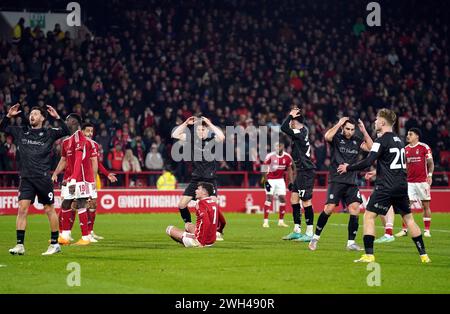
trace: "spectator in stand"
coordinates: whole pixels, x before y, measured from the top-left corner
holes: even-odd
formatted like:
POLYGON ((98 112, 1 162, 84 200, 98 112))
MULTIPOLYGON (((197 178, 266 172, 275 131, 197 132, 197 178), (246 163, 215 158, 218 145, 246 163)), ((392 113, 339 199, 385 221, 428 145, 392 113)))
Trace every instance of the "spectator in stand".
POLYGON ((14 43, 18 43, 20 42, 22 38, 22 34, 24 33, 24 28, 25 20, 24 18, 20 18, 17 24, 14 26, 13 31, 13 41, 14 43))
MULTIPOLYGON (((164 163, 163 159, 161 155, 158 151, 158 147, 156 143, 152 144, 150 150, 147 155, 145 161, 145 166, 148 170, 153 171, 158 171, 163 169, 164 163)), ((157 175, 150 175, 148 176, 149 184, 150 186, 154 186, 156 182, 157 175)))
POLYGON ((172 174, 170 166, 165 166, 162 174, 158 179, 156 183, 157 189, 160 190, 175 190, 177 182, 176 177, 172 174))
MULTIPOLYGON (((108 168, 114 170, 112 171, 121 172, 122 170, 122 164, 124 160, 124 153, 120 144, 118 144, 109 152, 108 157, 108 168)), ((123 182, 123 175, 119 174, 117 176, 118 182, 117 180, 116 185, 121 186, 122 186, 123 182)))
MULTIPOLYGON (((126 149, 124 157, 122 163, 122 171, 125 172, 131 172, 135 173, 138 172, 142 172, 139 162, 136 156, 133 155, 133 151, 130 149, 126 149)), ((136 186, 137 176, 138 175, 131 175, 130 177, 130 181, 129 186, 132 187, 136 186)))

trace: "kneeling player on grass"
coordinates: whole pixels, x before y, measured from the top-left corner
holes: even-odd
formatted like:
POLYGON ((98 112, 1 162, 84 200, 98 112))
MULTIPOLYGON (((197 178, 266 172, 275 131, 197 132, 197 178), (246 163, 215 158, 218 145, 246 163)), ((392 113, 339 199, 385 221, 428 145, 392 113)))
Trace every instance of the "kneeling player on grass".
POLYGON ((364 217, 364 238, 365 254, 358 260, 354 262, 365 262, 369 263, 375 261, 374 251, 373 246, 375 238, 375 220, 378 215, 386 215, 390 206, 393 206, 395 212, 401 215, 408 228, 413 241, 420 255, 421 260, 424 264, 431 262, 426 252, 420 229, 415 222, 411 212, 407 190, 407 178, 406 173, 405 150, 404 145, 400 138, 393 131, 393 126, 396 120, 396 114, 392 111, 388 109, 382 109, 378 112, 375 124, 375 129, 380 136, 375 141, 369 154, 366 159, 351 165, 345 164, 341 164, 338 168, 338 174, 344 174, 348 171, 362 170, 367 168, 377 160, 377 177, 374 190, 367 205, 366 211, 364 217))
POLYGON ((348 208, 350 215, 348 226, 348 234, 347 249, 357 251, 362 250, 355 242, 358 227, 359 209, 362 202, 360 193, 356 183, 357 175, 356 171, 350 171, 343 175, 337 174, 337 168, 340 163, 344 163, 351 164, 357 161, 360 151, 368 151, 371 149, 373 142, 370 136, 367 132, 361 120, 358 121, 358 126, 364 138, 363 139, 355 135, 356 122, 346 117, 342 117, 337 124, 325 133, 325 140, 331 144, 331 153, 332 159, 330 171, 327 201, 324 210, 320 215, 317 222, 315 234, 309 245, 309 250, 316 250, 320 236, 330 216, 337 205, 342 201, 348 204, 348 208))
POLYGON ((210 183, 200 182, 195 192, 197 201, 196 212, 196 225, 189 223, 185 223, 185 231, 172 226, 168 226, 166 232, 172 239, 182 244, 186 247, 201 247, 213 245, 216 240, 216 233, 218 217, 217 202, 211 198, 214 192, 214 186, 210 183))
POLYGON ((262 171, 264 174, 265 189, 266 195, 266 200, 264 204, 264 217, 263 228, 269 228, 269 211, 272 206, 273 196, 276 195, 280 202, 278 226, 285 227, 289 227, 284 222, 284 218, 286 203, 286 185, 284 177, 285 171, 288 170, 289 182, 293 182, 293 166, 292 157, 288 153, 284 151, 284 144, 280 143, 275 143, 276 151, 272 152, 267 155, 262 167, 262 171))

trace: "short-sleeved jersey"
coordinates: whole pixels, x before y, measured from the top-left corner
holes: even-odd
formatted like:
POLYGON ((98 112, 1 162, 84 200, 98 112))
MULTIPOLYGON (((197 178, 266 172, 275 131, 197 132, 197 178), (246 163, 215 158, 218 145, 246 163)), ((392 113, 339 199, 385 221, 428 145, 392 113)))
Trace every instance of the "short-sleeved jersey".
POLYGON ((284 178, 285 171, 292 165, 293 160, 289 153, 283 152, 281 156, 275 151, 268 154, 265 159, 263 163, 263 172, 268 172, 267 179, 280 179, 284 178))
POLYGON ((210 145, 214 145, 215 136, 211 136, 205 139, 199 138, 195 133, 194 128, 189 128, 190 134, 191 155, 191 159, 193 163, 193 168, 192 177, 196 178, 213 179, 216 177, 216 173, 217 167, 216 163, 215 158, 211 158, 212 160, 208 161, 205 155, 208 151, 214 153, 214 149, 209 149, 209 144, 210 145), (205 149, 206 145, 208 148, 205 149))
POLYGON ((97 151, 94 144, 90 139, 86 138, 82 132, 79 130, 67 139, 68 141, 65 152, 63 150, 62 156, 66 157, 67 163, 67 168, 70 168, 70 175, 66 178, 72 176, 74 168, 75 162, 76 152, 81 150, 82 154, 81 170, 77 178, 73 178, 78 182, 94 182, 95 180, 93 171, 91 158, 97 157, 97 151))
POLYGON ((315 169, 316 168, 314 164, 311 159, 311 147, 309 141, 309 129, 305 126, 300 129, 291 129, 289 125, 290 121, 292 120, 292 116, 288 116, 283 123, 281 127, 282 131, 291 137, 293 144, 292 157, 294 161, 298 171, 315 169))
POLYGON ((342 175, 340 175, 336 172, 339 165, 344 163, 351 164, 355 163, 361 150, 362 139, 356 136, 352 136, 349 140, 341 133, 337 133, 333 138, 331 143, 331 163, 329 175, 329 182, 343 183, 352 185, 356 184, 357 172, 355 171, 350 171, 342 175))
POLYGON ((377 159, 377 168, 376 170, 377 176, 375 184, 375 189, 381 189, 396 194, 400 192, 403 193, 407 193, 407 179, 406 168, 405 147, 403 142, 394 132, 387 132, 375 140, 367 158, 357 163, 347 167, 347 171, 360 170, 367 168, 377 159))
POLYGON ((428 159, 432 159, 432 152, 429 146, 423 143, 419 142, 415 146, 407 145, 405 149, 406 156, 407 170, 407 181, 413 183, 426 182, 427 176, 428 175, 427 162, 428 159))
POLYGON ((196 227, 194 233, 196 238, 201 245, 212 245, 216 240, 216 235, 218 216, 218 210, 216 201, 212 200, 212 199, 208 197, 198 201, 196 207, 196 227))

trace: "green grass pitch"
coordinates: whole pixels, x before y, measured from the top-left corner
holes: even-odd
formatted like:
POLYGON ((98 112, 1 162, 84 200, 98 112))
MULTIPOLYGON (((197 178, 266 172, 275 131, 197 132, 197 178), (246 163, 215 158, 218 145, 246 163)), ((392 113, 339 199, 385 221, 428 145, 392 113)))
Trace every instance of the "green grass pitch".
MULTIPOLYGON (((30 216, 25 240, 26 256, 10 256, 7 250, 15 245, 15 216, 0 216, 0 293, 223 293, 450 293, 450 214, 434 214, 432 224, 432 238, 424 239, 432 264, 421 264, 417 251, 410 238, 401 238, 391 243, 375 245, 376 260, 380 264, 381 286, 368 286, 366 278, 372 270, 366 270, 367 264, 356 264, 352 261, 360 256, 360 252, 345 251, 348 214, 336 214, 331 217, 323 233, 317 252, 308 251, 306 243, 284 241, 280 238, 293 229, 276 227, 276 215, 271 215, 271 228, 262 229, 262 215, 226 214, 228 222, 225 232, 225 241, 216 243, 214 247, 199 249, 186 249, 169 238, 165 233, 166 226, 173 224, 182 226, 179 214, 119 214, 97 215, 96 232, 106 239, 86 247, 64 247, 61 254, 45 257, 40 255, 46 249, 49 236, 47 216, 40 215, 30 216), (69 287, 65 281, 70 272, 66 268, 71 261, 80 264, 81 286, 69 287)), ((362 246, 362 217, 360 217, 360 230, 356 241, 362 246)), ((74 236, 79 238, 79 227, 75 223, 74 236)), ((416 221, 422 226, 421 215, 416 215, 416 221)), ((382 236, 383 230, 379 226, 377 233, 382 236)), ((292 226, 291 214, 286 221, 292 226)))

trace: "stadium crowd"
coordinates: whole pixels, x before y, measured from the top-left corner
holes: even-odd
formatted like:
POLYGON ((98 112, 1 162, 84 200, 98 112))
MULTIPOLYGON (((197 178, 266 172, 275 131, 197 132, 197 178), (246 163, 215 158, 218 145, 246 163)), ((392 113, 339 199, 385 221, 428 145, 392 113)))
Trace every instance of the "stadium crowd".
MULTIPOLYGON (((310 132, 314 160, 319 170, 328 170, 330 151, 323 139, 323 133, 343 116, 359 118, 365 122, 367 130, 371 130, 377 109, 387 107, 395 110, 400 118, 396 129, 402 136, 409 127, 417 126, 424 132, 421 140, 432 148, 437 171, 449 169, 450 140, 449 101, 449 29, 445 20, 426 18, 427 7, 412 13, 419 16, 407 20, 394 10, 408 9, 411 0, 395 9, 383 11, 382 27, 368 27, 365 23, 365 5, 357 1, 336 1, 319 3, 315 1, 213 1, 193 0, 161 5, 158 0, 146 1, 136 1, 118 2, 108 14, 108 27, 90 28, 94 35, 79 39, 64 33, 56 26, 54 31, 46 33, 21 26, 20 38, 15 42, 3 38, 0 42, 0 117, 4 116, 10 106, 18 102, 22 104, 23 115, 13 121, 14 125, 21 125, 32 106, 51 104, 64 116, 74 111, 96 126, 95 140, 101 145, 101 159, 108 168, 117 171, 161 170, 164 165, 171 165, 180 183, 189 180, 189 168, 172 161, 170 152, 173 142, 170 136, 172 128, 192 115, 203 115, 219 126, 269 126, 277 129, 293 105, 303 107, 310 132)), ((17 153, 12 137, 0 134, 0 171, 15 170, 17 153)), ((219 162, 219 170, 236 170, 259 171, 259 162, 224 162, 219 162)), ((57 165, 59 150, 57 145, 54 161, 57 165)), ((256 177, 251 180, 252 185, 259 184, 256 177)))

